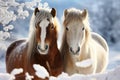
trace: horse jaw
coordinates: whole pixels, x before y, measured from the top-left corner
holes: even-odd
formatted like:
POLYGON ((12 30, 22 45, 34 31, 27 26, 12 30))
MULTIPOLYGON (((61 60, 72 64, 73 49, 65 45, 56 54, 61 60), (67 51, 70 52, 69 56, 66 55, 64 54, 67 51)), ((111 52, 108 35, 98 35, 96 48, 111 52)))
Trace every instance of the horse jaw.
POLYGON ((75 59, 79 60, 80 56, 80 53, 76 54, 70 52, 71 57, 74 59, 75 59))

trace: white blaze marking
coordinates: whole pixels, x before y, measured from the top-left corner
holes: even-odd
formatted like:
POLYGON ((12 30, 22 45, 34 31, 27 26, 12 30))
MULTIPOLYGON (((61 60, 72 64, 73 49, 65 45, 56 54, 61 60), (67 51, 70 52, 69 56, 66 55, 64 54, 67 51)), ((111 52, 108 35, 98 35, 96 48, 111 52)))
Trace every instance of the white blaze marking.
POLYGON ((42 20, 40 24, 39 24, 41 28, 41 37, 40 35, 41 39, 41 49, 43 49, 44 51, 45 46, 44 48, 45 44, 44 42, 46 35, 46 29, 49 23, 50 22, 46 19, 42 20))

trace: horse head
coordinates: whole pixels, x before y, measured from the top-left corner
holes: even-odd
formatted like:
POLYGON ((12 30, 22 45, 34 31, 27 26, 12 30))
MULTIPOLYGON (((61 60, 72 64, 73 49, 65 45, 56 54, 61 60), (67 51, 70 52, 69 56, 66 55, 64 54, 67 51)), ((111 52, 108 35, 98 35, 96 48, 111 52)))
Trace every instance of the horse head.
POLYGON ((53 7, 51 11, 48 11, 44 9, 40 9, 40 11, 37 7, 34 12, 35 18, 35 24, 36 32, 35 36, 36 34, 37 49, 39 53, 44 55, 48 53, 49 49, 53 42, 55 42, 57 38, 56 35, 57 37, 57 33, 55 24, 54 19, 56 15, 56 11, 53 7))
POLYGON ((63 23, 66 30, 65 32, 66 36, 67 43, 69 48, 69 51, 71 54, 78 55, 80 54, 81 48, 85 42, 86 38, 88 34, 88 27, 86 27, 86 25, 85 21, 86 21, 88 17, 88 13, 86 9, 85 9, 82 11, 81 11, 77 9, 74 8, 70 9, 66 9, 64 12, 64 23, 63 23))

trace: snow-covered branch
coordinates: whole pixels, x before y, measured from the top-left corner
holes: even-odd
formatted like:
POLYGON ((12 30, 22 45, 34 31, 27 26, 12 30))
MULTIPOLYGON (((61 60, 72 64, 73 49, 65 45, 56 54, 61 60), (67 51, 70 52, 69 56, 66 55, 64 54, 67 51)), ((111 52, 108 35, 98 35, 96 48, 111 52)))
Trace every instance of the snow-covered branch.
POLYGON ((28 11, 33 10, 34 10, 35 7, 48 8, 49 8, 48 3, 46 3, 46 2, 42 4, 41 1, 42 0, 34 0, 30 2, 20 3, 19 3, 14 0, 1 0, 0 3, 0 25, 4 26, 3 27, 3 30, 5 30, 5 31, 1 31, 0 34, 4 34, 1 36, 0 35, 0 40, 3 39, 1 40, 7 40, 5 39, 10 38, 10 35, 9 30, 11 30, 15 27, 10 23, 16 21, 18 19, 26 19, 28 16, 29 18, 30 12, 28 11), (4 39, 3 38, 4 36, 4 39))

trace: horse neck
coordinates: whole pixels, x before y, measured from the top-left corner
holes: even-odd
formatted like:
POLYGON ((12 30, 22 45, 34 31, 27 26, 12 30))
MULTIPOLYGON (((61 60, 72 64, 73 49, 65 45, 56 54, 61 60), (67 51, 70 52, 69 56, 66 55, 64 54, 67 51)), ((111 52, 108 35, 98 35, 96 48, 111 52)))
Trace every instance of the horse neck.
POLYGON ((53 41, 52 42, 49 46, 49 49, 48 54, 50 54, 50 56, 54 54, 60 53, 59 52, 57 44, 57 39, 56 39, 53 41))
POLYGON ((61 47, 60 49, 62 57, 63 59, 65 56, 65 54, 69 52, 69 48, 67 43, 66 32, 65 30, 63 34, 61 47))
MULTIPOLYGON (((85 41, 83 43, 81 47, 81 52, 80 52, 80 56, 79 56, 81 61, 90 58, 91 54, 90 54, 90 45, 92 43, 91 33, 89 32, 89 35, 87 35, 87 37, 85 37, 85 41)), ((86 36, 86 35, 85 35, 86 36)))
POLYGON ((71 53, 69 53, 69 47, 67 43, 66 31, 65 30, 63 37, 63 39, 61 40, 63 40, 61 48, 61 53, 64 63, 64 65, 67 65, 68 62, 70 62, 70 64, 74 64, 74 62, 72 58, 71 53))

